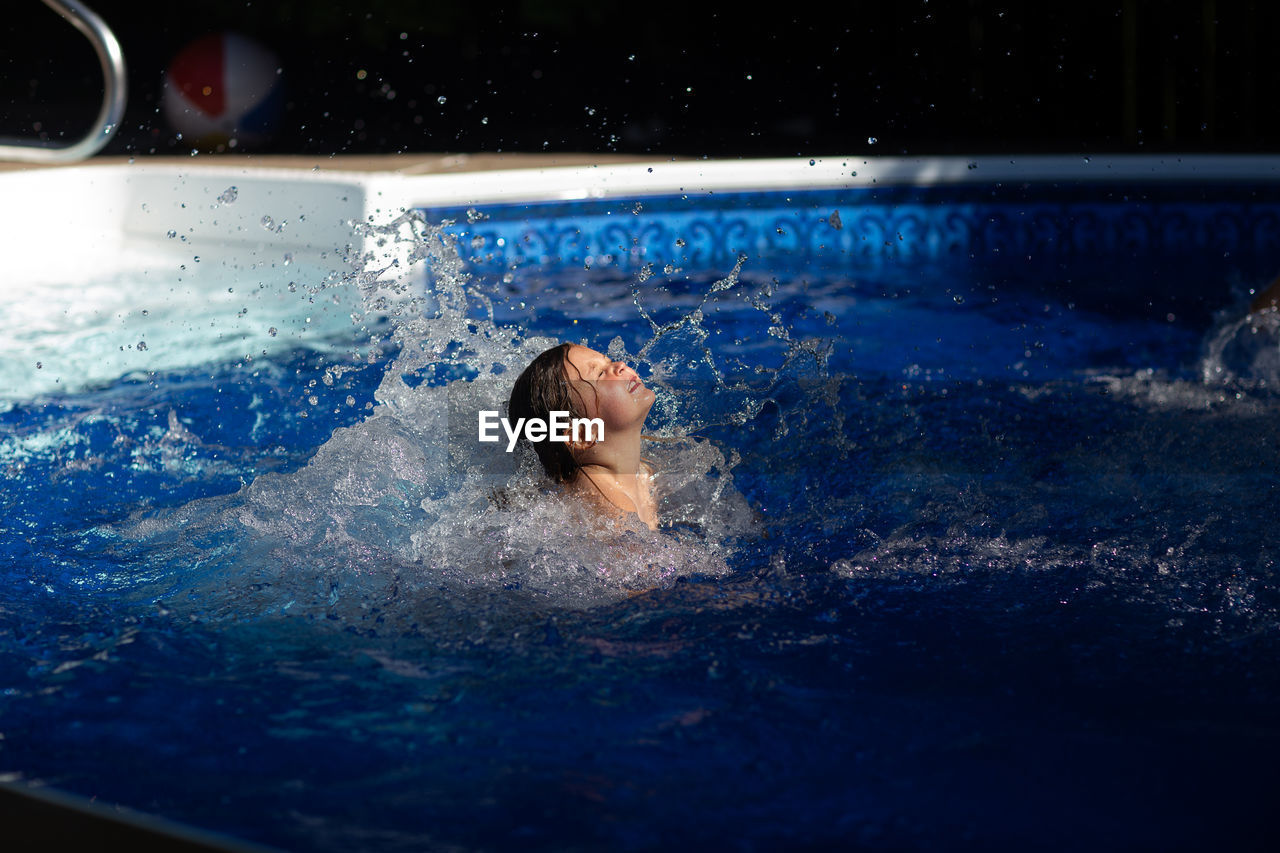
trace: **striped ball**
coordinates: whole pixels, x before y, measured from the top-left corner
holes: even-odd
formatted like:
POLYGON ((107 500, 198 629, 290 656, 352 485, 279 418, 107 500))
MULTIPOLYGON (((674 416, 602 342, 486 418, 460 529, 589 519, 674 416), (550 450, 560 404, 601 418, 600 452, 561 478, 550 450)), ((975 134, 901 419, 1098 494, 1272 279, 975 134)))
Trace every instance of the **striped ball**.
POLYGON ((278 121, 283 101, 283 89, 278 60, 274 53, 255 41, 235 33, 226 32, 209 35, 192 42, 175 56, 166 71, 162 105, 166 118, 174 130, 181 134, 184 144, 211 149, 223 146, 232 148, 257 146, 268 141, 278 121))

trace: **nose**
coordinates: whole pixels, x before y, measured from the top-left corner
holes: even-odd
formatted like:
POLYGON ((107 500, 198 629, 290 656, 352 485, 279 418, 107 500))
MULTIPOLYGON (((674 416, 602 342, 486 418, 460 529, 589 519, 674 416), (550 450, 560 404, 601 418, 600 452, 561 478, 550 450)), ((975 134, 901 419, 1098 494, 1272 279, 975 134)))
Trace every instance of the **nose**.
POLYGON ((619 361, 614 361, 611 366, 612 371, 616 376, 620 376, 628 374, 634 374, 633 370, 623 362, 619 361))

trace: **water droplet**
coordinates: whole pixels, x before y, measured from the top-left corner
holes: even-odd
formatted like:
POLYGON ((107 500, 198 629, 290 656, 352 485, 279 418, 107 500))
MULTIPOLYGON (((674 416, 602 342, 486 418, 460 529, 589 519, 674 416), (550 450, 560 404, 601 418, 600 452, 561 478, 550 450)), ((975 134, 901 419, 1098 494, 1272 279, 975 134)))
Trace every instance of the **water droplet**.
POLYGON ((867 138, 867 142, 870 146, 878 143, 878 138, 873 136, 867 138))
POLYGON ((235 202, 238 197, 238 188, 235 186, 230 186, 221 193, 218 197, 218 201, 224 204, 230 204, 235 202))
POLYGON ((275 224, 273 218, 269 215, 264 215, 260 221, 261 226, 266 230, 271 231, 275 231, 275 224))
POLYGON ((140 351, 146 351, 148 347, 145 341, 139 341, 135 347, 140 351))
POLYGON ((442 95, 437 98, 438 104, 443 105, 447 102, 447 98, 442 95))
POLYGON ((274 337, 278 335, 278 329, 273 326, 268 329, 268 335, 274 337))
POLYGON ((168 238, 172 239, 177 237, 177 233, 176 230, 170 230, 165 234, 168 238))
POLYGON ((809 161, 809 165, 812 166, 816 165, 816 161, 814 159, 810 159, 809 161))
POLYGON ((960 294, 957 294, 952 297, 954 302, 959 305, 964 304, 965 300, 964 296, 960 294))

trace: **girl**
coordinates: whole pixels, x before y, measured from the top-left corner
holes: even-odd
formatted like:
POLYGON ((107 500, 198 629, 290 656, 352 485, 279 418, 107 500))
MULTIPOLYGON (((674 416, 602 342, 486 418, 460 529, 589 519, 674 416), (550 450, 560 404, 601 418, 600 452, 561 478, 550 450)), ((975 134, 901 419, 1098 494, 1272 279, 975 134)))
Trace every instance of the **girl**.
POLYGON ((598 418, 604 423, 603 436, 565 442, 544 440, 531 443, 546 473, 570 492, 593 504, 604 513, 619 516, 633 513, 652 530, 657 528, 657 515, 652 486, 652 471, 641 458, 641 428, 656 397, 631 368, 587 347, 565 343, 547 350, 533 360, 516 381, 509 400, 508 417, 513 421, 519 418, 549 420, 551 411, 569 412, 571 418, 598 418))

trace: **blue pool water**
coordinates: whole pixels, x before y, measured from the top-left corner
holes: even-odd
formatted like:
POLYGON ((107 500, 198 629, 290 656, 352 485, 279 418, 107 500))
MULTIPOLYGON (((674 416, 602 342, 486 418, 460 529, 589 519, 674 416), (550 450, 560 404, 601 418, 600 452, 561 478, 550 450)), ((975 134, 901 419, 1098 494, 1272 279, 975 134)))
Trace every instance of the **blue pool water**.
MULTIPOLYGON (((1046 237, 1044 263, 1002 260, 1009 234, 977 240, 973 217, 919 193, 895 202, 899 222, 874 226, 849 197, 772 198, 795 221, 824 222, 842 205, 839 234, 769 252, 704 210, 727 239, 698 255, 696 222, 667 218, 644 253, 616 234, 496 257, 492 249, 533 244, 503 230, 516 216, 453 217, 463 258, 421 225, 408 232, 430 258, 423 299, 382 306, 348 330, 251 353, 10 398, 0 413, 0 735, 0 773, 287 849, 801 849, 1269 849, 1280 746, 1280 585, 1275 514, 1280 433, 1276 320, 1242 318, 1258 273, 1243 262, 1154 261, 1149 238, 1094 252, 1046 237), (628 355, 660 394, 650 424, 668 485, 666 530, 583 536, 577 520, 505 456, 468 438, 477 406, 504 398, 510 377, 551 337, 628 355), (854 252, 864 234, 898 234, 911 213, 919 250, 854 252), (941 223, 964 221, 965 237, 946 241, 941 223)), ((1188 234, 1239 206, 1213 195, 1133 222, 1181 222, 1188 234)), ((534 212, 581 236, 584 206, 534 212)), ((316 296, 357 285, 315 272, 316 296)), ((1064 203, 1035 202, 1084 228, 1064 203)))

